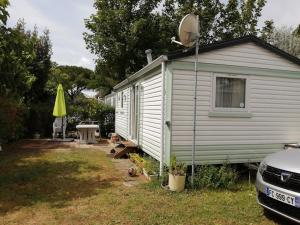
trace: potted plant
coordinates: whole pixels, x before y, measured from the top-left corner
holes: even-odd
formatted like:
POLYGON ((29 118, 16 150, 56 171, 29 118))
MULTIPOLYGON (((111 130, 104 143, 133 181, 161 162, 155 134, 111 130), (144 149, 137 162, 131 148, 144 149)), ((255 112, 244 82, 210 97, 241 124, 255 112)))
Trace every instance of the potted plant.
POLYGON ((155 179, 159 179, 158 178, 159 165, 156 160, 152 159, 149 157, 150 158, 146 158, 144 162, 143 173, 146 178, 151 181, 151 180, 155 179))
POLYGON ((137 167, 138 172, 141 173, 143 172, 144 164, 145 160, 139 155, 136 153, 130 153, 129 155, 130 159, 137 167))
POLYGON ((186 173, 186 165, 183 163, 178 163, 174 154, 171 158, 169 169, 169 188, 171 191, 175 191, 179 192, 183 191, 185 187, 186 173))

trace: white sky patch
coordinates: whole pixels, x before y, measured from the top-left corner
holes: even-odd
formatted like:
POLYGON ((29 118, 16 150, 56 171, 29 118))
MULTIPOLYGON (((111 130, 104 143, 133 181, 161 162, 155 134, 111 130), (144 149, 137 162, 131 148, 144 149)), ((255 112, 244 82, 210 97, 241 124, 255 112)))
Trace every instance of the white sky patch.
POLYGON ((81 92, 86 96, 84 97, 91 98, 95 98, 95 96, 99 93, 97 91, 89 89, 86 89, 81 92))
POLYGON ((36 25, 38 26, 40 30, 47 28, 51 30, 61 31, 65 30, 62 24, 56 23, 52 21, 44 14, 27 1, 23 1, 11 0, 10 3, 9 9, 10 17, 8 23, 12 26, 16 24, 18 20, 22 18, 27 20, 25 20, 25 21, 28 27, 32 28, 36 25))
POLYGON ((81 58, 78 64, 80 66, 90 68, 92 65, 93 67, 93 62, 89 59, 85 57, 81 57, 81 58))
POLYGON ((263 8, 262 12, 262 16, 260 20, 260 25, 263 25, 263 21, 267 20, 272 19, 274 20, 275 26, 286 26, 291 27, 289 26, 295 27, 299 25, 300 23, 300 15, 299 11, 300 7, 300 0, 267 0, 267 5, 263 8))
POLYGON ((36 24, 40 32, 46 28, 50 29, 50 37, 53 47, 53 51, 52 60, 62 65, 74 65, 86 67, 93 70, 95 65, 94 60, 95 56, 90 53, 86 48, 83 38, 83 33, 87 31, 84 24, 84 19, 89 17, 94 10, 93 5, 93 0, 51 0, 46 1, 36 0, 10 0, 10 6, 8 9, 10 16, 8 23, 9 26, 14 26, 20 18, 24 18, 27 29, 33 29, 36 24))

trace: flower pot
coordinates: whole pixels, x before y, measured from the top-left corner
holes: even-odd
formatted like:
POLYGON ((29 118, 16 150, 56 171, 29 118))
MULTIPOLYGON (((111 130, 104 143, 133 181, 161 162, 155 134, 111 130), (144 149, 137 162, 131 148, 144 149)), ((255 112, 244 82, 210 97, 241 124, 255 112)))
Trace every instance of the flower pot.
POLYGON ((143 173, 146 178, 150 181, 157 179, 158 179, 158 174, 149 174, 143 167, 143 173))
POLYGON ((185 186, 186 175, 181 175, 183 176, 178 175, 174 175, 169 173, 169 189, 172 191, 180 192, 184 190, 185 186))

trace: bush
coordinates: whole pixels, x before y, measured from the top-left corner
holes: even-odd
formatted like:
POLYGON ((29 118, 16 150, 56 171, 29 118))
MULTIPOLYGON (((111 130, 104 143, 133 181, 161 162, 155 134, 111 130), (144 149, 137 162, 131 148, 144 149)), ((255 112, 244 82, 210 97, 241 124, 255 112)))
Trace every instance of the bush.
POLYGON ((138 154, 136 153, 130 153, 129 156, 131 161, 137 166, 138 170, 138 172, 140 172, 141 173, 144 167, 145 159, 138 154))
POLYGON ((206 165, 199 167, 195 174, 194 183, 194 188, 204 188, 223 189, 230 189, 234 187, 236 185, 237 181, 238 175, 237 171, 232 168, 227 164, 223 164, 222 166, 208 165, 206 165))
POLYGON ((75 130, 75 126, 81 121, 91 120, 92 121, 98 121, 100 127, 101 135, 107 137, 109 133, 110 133, 114 132, 114 128, 115 114, 114 108, 101 102, 99 103, 94 99, 78 98, 75 103, 71 106, 70 105, 70 110, 68 124, 69 129, 71 129, 75 130))
POLYGON ((144 157, 144 168, 149 175, 155 175, 159 173, 159 162, 153 158, 151 157, 144 157))
POLYGON ((41 103, 35 103, 29 106, 28 114, 26 124, 27 129, 26 134, 27 137, 31 137, 37 132, 43 137, 47 137, 51 136, 52 132, 52 125, 55 119, 53 115, 52 116, 53 109, 53 105, 48 103, 48 102, 44 103, 40 102, 41 103))
POLYGON ((115 109, 112 107, 103 103, 98 103, 98 105, 96 111, 94 116, 93 114, 93 119, 97 120, 99 123, 100 127, 101 135, 107 137, 109 133, 110 133, 114 132, 115 128, 115 109))
POLYGON ((25 132, 23 121, 24 123, 23 118, 26 113, 26 109, 22 103, 15 100, 16 99, 4 97, 0 97, 0 143, 3 143, 20 139, 24 136, 24 130, 25 132))

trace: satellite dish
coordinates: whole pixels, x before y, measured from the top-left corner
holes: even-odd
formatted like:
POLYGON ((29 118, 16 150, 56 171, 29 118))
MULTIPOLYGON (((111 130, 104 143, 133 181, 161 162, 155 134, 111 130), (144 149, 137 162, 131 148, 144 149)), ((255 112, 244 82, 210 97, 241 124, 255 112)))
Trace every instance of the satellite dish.
POLYGON ((194 45, 196 41, 198 33, 199 33, 199 25, 198 18, 196 15, 192 14, 187 14, 181 21, 179 27, 179 38, 182 45, 186 47, 190 47, 194 45))

